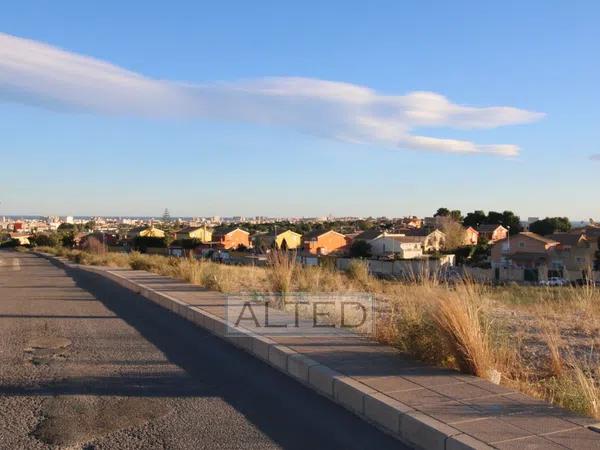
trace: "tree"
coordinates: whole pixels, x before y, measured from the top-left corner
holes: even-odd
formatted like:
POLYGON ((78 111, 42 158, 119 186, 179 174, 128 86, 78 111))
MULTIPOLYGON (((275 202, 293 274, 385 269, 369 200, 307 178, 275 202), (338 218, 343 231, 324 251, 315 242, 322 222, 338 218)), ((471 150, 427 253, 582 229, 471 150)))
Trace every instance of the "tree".
POLYGON ((146 252, 148 248, 163 248, 167 247, 167 242, 166 244, 165 238, 155 237, 137 236, 139 237, 134 238, 133 243, 134 248, 144 253, 146 252))
POLYGON ((371 245, 367 242, 363 240, 357 240, 352 243, 349 250, 350 257, 367 258, 371 256, 371 245))
POLYGON ((72 232, 76 230, 76 226, 74 224, 66 223, 62 223, 58 226, 57 231, 62 232, 72 232))
POLYGON ((3 242, 0 244, 0 248, 12 248, 20 246, 20 241, 17 239, 10 239, 10 240, 3 242))
POLYGON ((89 236, 85 241, 83 247, 87 252, 94 254, 99 254, 97 255, 105 254, 107 249, 106 248, 105 243, 101 241, 96 236, 89 236))
POLYGON ((476 228, 480 225, 486 223, 487 217, 484 211, 480 210, 475 211, 467 214, 463 221, 463 225, 466 227, 471 227, 476 228))
POLYGON ((201 245, 202 241, 198 239, 183 239, 179 241, 173 241, 172 244, 178 246, 176 245, 180 245, 183 249, 189 250, 194 249, 201 245))
POLYGON ((452 210, 449 215, 455 222, 462 222, 463 218, 463 217, 460 210, 452 210))
POLYGON ((502 214, 502 220, 501 224, 506 227, 510 229, 510 234, 516 234, 524 230, 520 222, 520 217, 515 215, 512 211, 504 211, 502 214))
POLYGON ((443 233, 445 234, 444 245, 445 251, 454 250, 464 245, 465 241, 465 230, 463 226, 458 222, 448 218, 442 224, 441 228, 443 233))
POLYGON ((463 221, 463 225, 466 227, 471 227, 476 228, 482 224, 501 225, 510 229, 510 233, 513 234, 519 233, 523 229, 520 223, 520 218, 511 211, 507 210, 501 212, 491 211, 486 215, 484 211, 480 210, 475 211, 467 214, 463 221))
POLYGON ((489 212, 486 219, 486 223, 489 224, 496 224, 503 225, 504 214, 494 211, 489 211, 489 212))
POLYGON ((38 234, 30 238, 30 242, 35 245, 38 246, 55 247, 59 246, 61 241, 58 235, 53 233, 54 234, 38 234))
POLYGON ((450 215, 450 210, 446 208, 442 207, 437 210, 437 211, 434 215, 434 217, 446 217, 450 215))
POLYGON ((571 225, 569 220, 565 217, 551 217, 553 218, 546 217, 545 219, 539 220, 534 222, 529 225, 529 231, 538 234, 543 235, 547 235, 551 234, 555 232, 565 232, 571 230, 571 225))
POLYGON ((75 236, 73 232, 65 234, 62 237, 62 246, 68 248, 73 248, 75 245, 75 236))

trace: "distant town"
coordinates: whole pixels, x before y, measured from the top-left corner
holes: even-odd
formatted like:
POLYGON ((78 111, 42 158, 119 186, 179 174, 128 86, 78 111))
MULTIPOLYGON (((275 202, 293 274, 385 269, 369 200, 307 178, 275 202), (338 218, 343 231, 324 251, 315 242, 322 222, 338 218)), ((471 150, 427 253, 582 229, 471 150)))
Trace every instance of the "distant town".
POLYGON ((572 222, 566 217, 529 218, 523 221, 511 211, 497 212, 474 211, 464 215, 458 210, 440 208, 429 217, 376 218, 340 217, 285 218, 255 217, 224 217, 174 218, 167 209, 159 218, 137 217, 1 217, 0 222, 0 245, 4 247, 25 247, 58 246, 91 251, 138 252, 178 257, 204 258, 228 264, 266 265, 271 251, 293 251, 301 264, 310 265, 332 264, 343 271, 355 257, 366 260, 372 274, 384 277, 408 277, 425 270, 433 272, 442 270, 447 274, 467 275, 476 281, 536 283, 558 285, 580 283, 598 279, 600 224, 591 219, 585 222, 572 222))

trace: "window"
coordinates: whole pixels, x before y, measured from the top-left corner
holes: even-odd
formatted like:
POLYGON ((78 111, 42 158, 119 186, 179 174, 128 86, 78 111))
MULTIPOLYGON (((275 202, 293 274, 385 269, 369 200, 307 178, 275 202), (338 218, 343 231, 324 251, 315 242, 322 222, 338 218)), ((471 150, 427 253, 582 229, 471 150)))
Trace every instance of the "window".
POLYGON ((518 246, 520 247, 518 248, 523 248, 525 247, 525 243, 523 242, 519 242, 518 246))

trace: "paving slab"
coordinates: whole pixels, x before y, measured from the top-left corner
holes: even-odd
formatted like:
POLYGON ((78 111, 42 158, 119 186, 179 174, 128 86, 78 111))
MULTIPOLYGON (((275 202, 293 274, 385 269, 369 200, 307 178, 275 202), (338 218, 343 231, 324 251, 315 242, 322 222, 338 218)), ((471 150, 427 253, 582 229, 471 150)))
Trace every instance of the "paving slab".
POLYGON ((534 437, 529 437, 501 443, 495 445, 498 449, 505 450, 564 450, 564 447, 549 440, 543 437, 533 436, 534 437))
POLYGON ((570 449, 579 450, 600 450, 600 433, 584 428, 578 428, 578 429, 562 432, 546 435, 545 438, 550 441, 570 449))
POLYGON ((487 418, 456 423, 453 426, 465 433, 472 436, 481 441, 491 444, 499 442, 532 436, 533 434, 525 430, 518 427, 502 421, 497 418, 487 418))

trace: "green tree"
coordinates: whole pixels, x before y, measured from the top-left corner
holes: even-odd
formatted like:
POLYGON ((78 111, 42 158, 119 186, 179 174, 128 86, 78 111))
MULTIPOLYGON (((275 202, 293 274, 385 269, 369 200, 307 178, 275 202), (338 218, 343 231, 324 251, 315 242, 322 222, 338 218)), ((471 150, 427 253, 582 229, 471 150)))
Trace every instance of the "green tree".
POLYGON ((56 247, 60 245, 61 241, 59 234, 51 233, 53 234, 38 234, 30 238, 30 242, 34 245, 37 246, 56 247))
POLYGON ((148 248, 163 248, 167 247, 167 242, 166 244, 165 238, 144 236, 137 236, 133 241, 133 247, 143 253, 147 251, 148 248))
POLYGON ((352 257, 362 257, 367 258, 371 256, 371 245, 367 242, 363 240, 357 240, 352 243, 349 250, 349 255, 352 257))
POLYGON ((62 236, 62 246, 68 248, 73 248, 75 245, 75 236, 74 232, 69 232, 71 233, 67 233, 62 236))
POLYGON ((520 217, 516 215, 511 211, 504 211, 502 214, 502 220, 501 224, 506 227, 510 229, 510 234, 516 234, 522 231, 523 228, 520 222, 520 217))
POLYGON ((76 230, 76 226, 74 224, 66 223, 62 223, 58 226, 57 231, 62 232, 72 232, 76 230))
POLYGON ((486 219, 486 223, 489 224, 496 224, 503 225, 504 214, 494 211, 489 211, 489 212, 486 219))
POLYGON ((545 219, 539 220, 534 222, 529 225, 529 231, 538 234, 543 235, 547 235, 551 234, 555 232, 565 232, 571 230, 571 225, 569 220, 565 217, 546 217, 545 219))
POLYGON ((476 228, 480 225, 486 223, 487 219, 487 216, 484 211, 480 210, 476 210, 467 214, 463 221, 463 225, 466 227, 471 227, 476 228))
POLYGON ((456 222, 462 222, 463 218, 463 217, 460 210, 452 210, 449 215, 453 221, 454 220, 456 222))
POLYGON ((440 208, 438 208, 438 209, 434 215, 434 217, 445 217, 449 216, 451 212, 450 211, 448 208, 442 207, 440 208))

